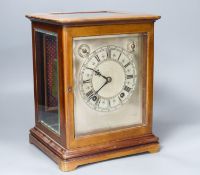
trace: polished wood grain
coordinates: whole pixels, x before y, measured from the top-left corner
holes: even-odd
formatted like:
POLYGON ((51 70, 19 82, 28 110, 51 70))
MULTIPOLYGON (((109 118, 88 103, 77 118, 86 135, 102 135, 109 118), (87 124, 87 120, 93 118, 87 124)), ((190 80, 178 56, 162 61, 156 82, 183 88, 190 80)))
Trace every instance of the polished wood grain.
POLYGON ((37 21, 54 24, 60 25, 73 26, 77 26, 96 25, 122 23, 126 22, 126 24, 131 23, 135 23, 152 22, 160 18, 161 17, 157 15, 143 14, 138 14, 122 12, 108 11, 95 11, 93 12, 75 12, 69 13, 71 12, 61 13, 56 12, 52 13, 44 13, 32 14, 26 15, 26 17, 33 21, 37 21))
POLYGON ((133 139, 128 140, 124 140, 112 142, 100 145, 91 145, 86 147, 70 150, 63 147, 40 130, 36 128, 30 130, 30 135, 29 139, 30 143, 34 144, 46 154, 53 160, 57 163, 62 171, 70 171, 76 168, 81 165, 110 159, 129 155, 147 152, 154 153, 159 151, 160 147, 158 142, 158 138, 153 135, 145 135, 141 137, 133 139))
POLYGON ((66 27, 64 28, 66 35, 65 39, 64 52, 64 83, 64 89, 66 89, 65 98, 66 104, 65 108, 67 113, 66 114, 66 120, 67 124, 66 128, 67 138, 67 149, 73 149, 78 147, 82 147, 90 145, 101 144, 115 140, 126 139, 138 137, 147 134, 151 134, 152 130, 152 107, 153 97, 152 95, 153 91, 152 87, 153 79, 153 70, 152 72, 153 64, 153 51, 152 53, 153 45, 153 23, 144 23, 140 24, 113 25, 99 26, 75 27, 66 27), (144 95, 144 102, 143 109, 144 117, 147 121, 142 125, 134 126, 116 130, 83 136, 79 137, 75 137, 74 120, 74 95, 73 90, 74 86, 73 77, 73 38, 77 37, 88 36, 106 35, 123 34, 129 34, 132 33, 147 33, 147 43, 145 44, 147 48, 147 54, 143 55, 146 56, 145 61, 143 69, 144 75, 143 77, 144 81, 142 88, 145 90, 144 95), (68 89, 72 89, 69 92, 68 89))
POLYGON ((126 14, 115 12, 111 12, 115 15, 104 17, 92 17, 88 18, 82 17, 78 17, 82 14, 77 13, 78 16, 71 18, 65 14, 53 14, 53 18, 52 14, 36 15, 27 15, 28 18, 32 20, 32 32, 33 54, 34 85, 35 103, 35 127, 30 130, 30 142, 39 148, 58 164, 61 170, 68 171, 75 169, 77 166, 123 156, 145 152, 155 153, 159 150, 158 138, 152 133, 153 114, 153 75, 154 53, 154 21, 160 18, 160 16, 150 15, 138 15, 126 14), (93 134, 89 134, 85 136, 76 137, 75 134, 74 111, 74 95, 73 90, 74 86, 73 77, 73 37, 105 35, 126 34, 130 34, 132 33, 146 33, 147 35, 143 46, 147 48, 147 52, 142 56, 145 58, 143 64, 143 110, 145 121, 143 125, 136 126, 93 134), (37 74, 36 71, 36 60, 35 29, 40 29, 52 32, 57 33, 58 37, 59 90, 60 118, 60 135, 54 133, 40 123, 38 116, 38 95, 37 88, 39 87, 37 74))

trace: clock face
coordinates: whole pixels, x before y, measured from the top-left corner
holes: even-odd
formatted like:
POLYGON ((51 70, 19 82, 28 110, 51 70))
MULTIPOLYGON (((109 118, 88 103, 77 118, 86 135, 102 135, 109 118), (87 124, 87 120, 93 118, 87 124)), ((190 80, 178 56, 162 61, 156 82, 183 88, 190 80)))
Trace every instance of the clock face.
POLYGON ((146 50, 145 43, 147 40, 146 34, 142 33, 138 34, 129 34, 113 35, 91 36, 73 38, 73 60, 74 104, 75 137, 78 137, 84 135, 96 133, 141 125, 144 123, 143 110, 145 88, 143 79, 145 75, 144 74, 145 67, 143 63, 144 61, 146 50))
POLYGON ((79 78, 79 86, 81 95, 85 102, 88 106, 95 110, 100 111, 108 112, 119 108, 129 100, 132 95, 135 88, 137 77, 137 72, 135 64, 131 56, 128 51, 120 47, 113 45, 106 45, 95 50, 90 54, 82 66, 80 71, 79 78))

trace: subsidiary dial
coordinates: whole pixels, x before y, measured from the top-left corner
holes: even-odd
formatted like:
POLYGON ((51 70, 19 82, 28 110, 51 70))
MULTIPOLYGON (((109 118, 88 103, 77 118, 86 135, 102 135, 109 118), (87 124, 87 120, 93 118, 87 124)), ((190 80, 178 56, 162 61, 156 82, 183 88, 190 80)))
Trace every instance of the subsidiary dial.
POLYGON ((115 110, 120 107, 128 101, 133 93, 136 83, 137 77, 137 73, 135 64, 133 59, 127 51, 119 47, 110 45, 99 48, 90 54, 88 58, 82 66, 80 71, 79 86, 81 95, 86 104, 93 109, 98 111, 102 111, 106 112, 115 110))

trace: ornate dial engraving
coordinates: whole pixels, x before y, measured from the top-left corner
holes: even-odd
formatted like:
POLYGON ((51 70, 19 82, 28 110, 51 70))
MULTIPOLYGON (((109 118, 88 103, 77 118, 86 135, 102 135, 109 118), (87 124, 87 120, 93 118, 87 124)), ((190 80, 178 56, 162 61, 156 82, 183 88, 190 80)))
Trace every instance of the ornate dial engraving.
POLYGON ((130 41, 127 46, 127 50, 130 52, 134 52, 135 50, 136 45, 134 41, 130 41))
POLYGON ((137 73, 135 64, 133 58, 128 51, 124 50, 124 49, 117 46, 110 45, 108 46, 100 47, 89 55, 87 60, 84 63, 81 68, 79 76, 79 86, 81 95, 87 105, 93 109, 98 111, 102 111, 106 112, 115 110, 127 102, 133 93, 136 83, 137 77, 137 73))
POLYGON ((80 47, 79 45, 78 52, 79 56, 83 58, 88 56, 90 52, 90 49, 88 45, 84 44, 83 43, 80 47))

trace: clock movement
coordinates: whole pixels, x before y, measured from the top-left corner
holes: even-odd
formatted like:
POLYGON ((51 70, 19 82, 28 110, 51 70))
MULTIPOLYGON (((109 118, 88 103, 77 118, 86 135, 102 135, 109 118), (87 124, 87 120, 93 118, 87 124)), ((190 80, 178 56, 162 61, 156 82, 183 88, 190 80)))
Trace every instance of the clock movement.
POLYGON ((30 130, 30 143, 34 144, 58 164, 61 170, 68 171, 75 169, 77 166, 138 153, 148 152, 153 153, 159 150, 158 138, 152 132, 153 80, 154 22, 161 16, 151 15, 136 15, 128 13, 105 11, 92 12, 57 13, 39 14, 26 15, 32 21, 33 60, 34 80, 35 110, 35 127, 30 130))

